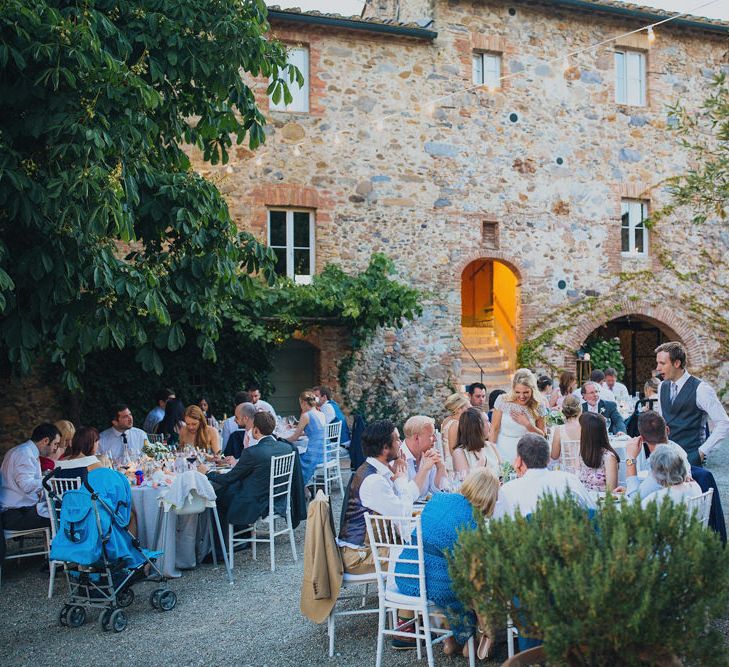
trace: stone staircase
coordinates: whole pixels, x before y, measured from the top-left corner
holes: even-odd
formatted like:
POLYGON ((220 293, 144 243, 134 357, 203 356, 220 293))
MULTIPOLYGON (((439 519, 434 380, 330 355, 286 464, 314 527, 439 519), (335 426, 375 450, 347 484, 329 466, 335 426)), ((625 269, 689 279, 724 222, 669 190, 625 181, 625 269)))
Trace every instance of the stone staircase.
POLYGON ((484 371, 483 381, 489 393, 495 389, 510 389, 512 376, 515 369, 510 362, 508 351, 506 351, 493 327, 482 327, 462 327, 461 339, 468 350, 461 348, 462 369, 460 379, 461 384, 466 385, 476 381, 481 381, 481 374, 478 366, 471 357, 472 355, 484 371))

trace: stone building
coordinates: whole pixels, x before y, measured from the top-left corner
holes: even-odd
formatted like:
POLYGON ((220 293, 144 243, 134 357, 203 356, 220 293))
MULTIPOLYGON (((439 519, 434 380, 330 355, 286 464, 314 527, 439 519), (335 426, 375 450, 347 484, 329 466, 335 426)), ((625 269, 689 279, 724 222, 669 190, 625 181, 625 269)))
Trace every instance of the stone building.
MULTIPOLYGON (((668 201, 660 182, 689 168, 689 158, 670 131, 667 107, 678 101, 693 110, 709 95, 712 76, 729 68, 729 23, 687 16, 656 26, 651 36, 645 27, 671 16, 661 11, 605 0, 368 0, 362 18, 272 8, 269 16, 275 36, 291 46, 291 58, 305 74, 305 85, 288 108, 268 102, 265 81, 255 81, 258 101, 269 119, 267 143, 254 154, 240 147, 226 166, 195 165, 220 180, 235 222, 276 248, 281 270, 303 283, 330 261, 352 272, 364 270, 373 251, 393 257, 402 280, 425 291, 423 316, 400 331, 383 331, 367 349, 357 353, 347 384, 347 403, 378 400, 371 387, 381 386, 397 409, 437 412, 451 389, 483 375, 489 390, 506 385, 519 359, 536 367, 573 368, 577 350, 594 331, 620 338, 627 368, 626 385, 639 390, 653 367, 653 349, 661 340, 680 339, 688 346, 690 368, 722 389, 729 378, 726 323, 729 232, 716 219, 696 228, 680 215, 646 230, 642 219, 668 201)), ((337 362, 347 352, 346 332, 322 328, 282 352, 278 378, 297 376, 300 387, 315 380, 337 384, 337 362)))

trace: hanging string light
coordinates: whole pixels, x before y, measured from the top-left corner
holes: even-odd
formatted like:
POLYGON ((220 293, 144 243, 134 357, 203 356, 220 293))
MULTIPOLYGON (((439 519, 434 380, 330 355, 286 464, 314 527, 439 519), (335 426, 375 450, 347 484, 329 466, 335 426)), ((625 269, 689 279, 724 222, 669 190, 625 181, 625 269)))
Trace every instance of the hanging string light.
POLYGON ((655 41, 656 37, 654 30, 652 25, 647 27, 647 36, 648 42, 652 44, 655 41))

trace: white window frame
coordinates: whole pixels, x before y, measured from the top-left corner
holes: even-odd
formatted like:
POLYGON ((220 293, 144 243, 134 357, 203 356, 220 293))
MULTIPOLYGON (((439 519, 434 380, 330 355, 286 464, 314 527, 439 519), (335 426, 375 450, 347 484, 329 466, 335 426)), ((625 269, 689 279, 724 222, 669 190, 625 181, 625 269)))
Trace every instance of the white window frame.
POLYGON ((474 85, 485 85, 490 88, 496 89, 501 87, 501 65, 502 57, 500 53, 481 51, 474 51, 472 59, 472 77, 474 85))
POLYGON ((649 206, 647 201, 627 199, 623 199, 621 203, 621 252, 623 256, 644 257, 649 255, 649 237, 648 230, 644 222, 648 215, 649 206), (643 251, 636 250, 635 237, 637 227, 642 222, 643 247, 643 251), (623 249, 622 236, 623 229, 629 229, 628 250, 623 249), (623 223, 623 216, 628 215, 627 226, 623 223))
POLYGON ((289 209, 276 207, 268 208, 267 223, 267 242, 269 247, 274 248, 285 248, 279 245, 275 246, 271 244, 271 212, 284 212, 286 215, 286 275, 298 284, 311 284, 316 265, 315 240, 315 215, 314 211, 305 209, 289 209), (309 217, 309 260, 310 274, 294 274, 294 250, 305 250, 308 248, 298 247, 294 247, 294 213, 306 213, 309 217))
POLYGON ((647 77, 646 54, 641 51, 626 49, 615 49, 615 95, 616 103, 631 106, 647 106, 647 77))
MULTIPOLYGON (((308 46, 292 46, 287 49, 287 63, 295 65, 301 72, 304 78, 304 84, 300 89, 296 81, 292 82, 286 80, 293 99, 290 105, 286 105, 284 101, 283 94, 277 105, 270 98, 269 105, 270 110, 301 113, 308 113, 310 109, 309 97, 310 81, 310 65, 309 50, 308 46)), ((269 84, 272 80, 273 79, 269 79, 269 84)))

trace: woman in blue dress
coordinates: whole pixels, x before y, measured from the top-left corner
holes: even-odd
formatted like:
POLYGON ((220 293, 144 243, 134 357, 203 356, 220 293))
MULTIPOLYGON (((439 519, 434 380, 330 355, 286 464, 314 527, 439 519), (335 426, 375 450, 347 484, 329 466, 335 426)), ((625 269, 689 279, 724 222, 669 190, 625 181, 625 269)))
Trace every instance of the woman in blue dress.
POLYGON ((306 451, 300 456, 303 479, 305 485, 309 483, 317 466, 324 463, 324 447, 326 431, 326 417, 316 408, 317 399, 312 391, 306 390, 300 394, 299 399, 301 414, 296 430, 288 439, 293 443, 303 435, 309 439, 306 451))
MULTIPOLYGON (((446 640, 444 647, 445 653, 453 653, 457 648, 455 644, 464 645, 477 630, 477 620, 473 611, 467 609, 453 592, 449 575, 446 554, 451 551, 457 540, 459 530, 475 529, 474 509, 486 518, 493 514, 499 490, 499 480, 489 468, 479 468, 470 473, 462 485, 459 493, 436 493, 425 506, 421 518, 427 595, 445 614, 454 636, 446 640)), ((398 577, 397 573, 416 574, 417 565, 398 562, 395 569, 397 585, 400 593, 413 596, 419 595, 418 578, 398 577)), ((400 556, 404 559, 417 560, 417 550, 405 549, 400 556)))

